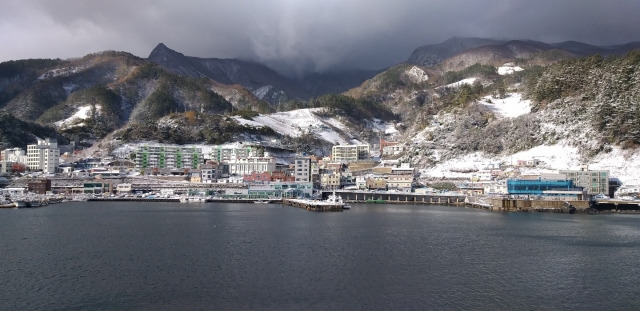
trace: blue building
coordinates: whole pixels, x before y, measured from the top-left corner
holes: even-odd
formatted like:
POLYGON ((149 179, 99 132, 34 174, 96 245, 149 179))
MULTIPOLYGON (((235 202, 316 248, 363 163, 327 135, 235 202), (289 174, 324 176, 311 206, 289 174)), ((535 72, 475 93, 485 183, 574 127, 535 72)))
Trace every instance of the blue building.
POLYGON ((509 194, 518 195, 535 195, 539 196, 546 195, 573 195, 577 192, 582 193, 582 188, 575 187, 572 180, 551 180, 538 178, 540 179, 511 179, 507 180, 507 189, 509 194))

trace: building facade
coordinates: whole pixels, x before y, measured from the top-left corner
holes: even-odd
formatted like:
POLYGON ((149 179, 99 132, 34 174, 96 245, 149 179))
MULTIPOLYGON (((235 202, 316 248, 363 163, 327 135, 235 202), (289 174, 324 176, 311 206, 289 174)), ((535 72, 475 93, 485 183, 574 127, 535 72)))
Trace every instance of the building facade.
POLYGON ((136 160, 135 165, 136 169, 158 168, 159 169, 165 168, 172 169, 196 169, 203 163, 204 157, 201 149, 193 147, 154 145, 141 145, 136 151, 136 160))
POLYGON ((21 163, 26 164, 27 162, 27 155, 23 149, 17 148, 13 148, 9 149, 6 149, 0 152, 0 161, 10 162, 17 163, 21 163))
POLYGON ((407 174, 405 175, 389 175, 387 178, 387 187, 390 189, 397 189, 405 191, 409 191, 412 189, 413 179, 413 175, 407 174))
POLYGON ((575 186, 582 187, 586 190, 588 194, 609 194, 609 171, 603 170, 588 170, 586 167, 580 170, 566 170, 560 171, 561 174, 565 174, 567 178, 573 181, 575 186))
POLYGON ((507 180, 507 190, 510 195, 534 195, 541 196, 549 192, 556 193, 560 191, 570 191, 577 190, 572 180, 569 179, 565 180, 554 180, 542 179, 511 179, 507 180))
POLYGON ((322 189, 337 189, 340 187, 341 183, 341 173, 337 172, 333 172, 331 173, 321 174, 321 181, 320 181, 322 189))
POLYGON ((248 194, 250 198, 280 198, 303 197, 310 198, 313 193, 313 183, 284 182, 270 182, 272 183, 251 185, 248 188, 248 194))
POLYGON ((257 148, 256 146, 243 146, 239 144, 234 144, 232 145, 216 146, 212 148, 209 155, 212 160, 219 162, 223 162, 230 161, 234 159, 245 159, 251 157, 261 157, 265 155, 261 148, 257 148))
POLYGON ((296 182, 311 182, 312 169, 311 168, 311 161, 310 157, 296 157, 294 161, 294 176, 296 182))
POLYGON ((276 167, 276 163, 275 158, 271 157, 248 157, 248 158, 232 160, 227 163, 229 166, 229 174, 232 175, 242 176, 250 174, 253 172, 271 172, 275 171, 276 167))
POLYGON ((39 180, 28 182, 27 187, 28 191, 32 193, 39 194, 45 194, 50 191, 51 191, 51 180, 47 179, 43 179, 39 180))
POLYGON ((337 145, 332 147, 332 162, 346 163, 357 162, 357 161, 368 160, 370 157, 370 147, 367 143, 362 145, 337 145))
POLYGON ((60 153, 56 139, 38 139, 36 145, 27 145, 27 167, 31 170, 35 170, 42 171, 46 173, 55 173, 59 165, 60 153))

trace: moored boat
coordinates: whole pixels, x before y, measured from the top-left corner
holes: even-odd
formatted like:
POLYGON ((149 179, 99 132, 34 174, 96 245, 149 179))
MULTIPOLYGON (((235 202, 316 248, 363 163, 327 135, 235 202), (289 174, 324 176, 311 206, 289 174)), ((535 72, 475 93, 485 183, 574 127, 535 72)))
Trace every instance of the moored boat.
POLYGON ((204 203, 206 202, 206 198, 188 196, 184 196, 179 198, 180 203, 204 203))
POLYGON ((29 207, 27 201, 23 200, 13 200, 13 202, 14 206, 18 208, 22 208, 29 207))
POLYGON ((33 200, 29 201, 26 201, 27 207, 39 207, 43 204, 38 200, 33 200))
POLYGON ((0 200, 0 208, 11 208, 15 207, 15 204, 12 202, 4 200, 0 200))

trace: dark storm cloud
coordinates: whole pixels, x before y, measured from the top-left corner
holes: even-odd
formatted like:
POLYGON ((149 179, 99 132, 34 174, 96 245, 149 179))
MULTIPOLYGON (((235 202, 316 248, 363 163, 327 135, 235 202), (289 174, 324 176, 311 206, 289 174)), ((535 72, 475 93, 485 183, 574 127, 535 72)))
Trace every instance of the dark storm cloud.
POLYGON ((2 0, 0 12, 0 61, 27 58, 70 58, 104 50, 122 50, 144 57, 160 42, 188 56, 253 59, 293 73, 345 67, 380 68, 406 60, 413 49, 421 45, 440 42, 452 36, 473 36, 539 40, 547 42, 577 40, 600 45, 640 40, 637 31, 640 27, 640 0, 597 1, 593 0, 482 0, 472 1, 450 0, 398 0, 394 1, 346 0, 303 1, 299 0, 233 0, 153 1, 149 0, 23 1, 2 0))

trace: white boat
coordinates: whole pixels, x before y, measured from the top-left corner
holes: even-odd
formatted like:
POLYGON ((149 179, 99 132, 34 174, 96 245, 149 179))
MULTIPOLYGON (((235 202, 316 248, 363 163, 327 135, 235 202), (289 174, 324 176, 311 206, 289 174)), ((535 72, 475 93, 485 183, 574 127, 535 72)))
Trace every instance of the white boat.
POLYGON ((190 197, 184 196, 186 197, 181 197, 179 201, 182 203, 205 203, 206 201, 206 199, 205 198, 195 197, 190 197))
POLYGON ((329 195, 327 199, 323 202, 326 202, 330 204, 340 205, 344 205, 341 196, 336 195, 334 190, 334 192, 330 195, 329 195))

